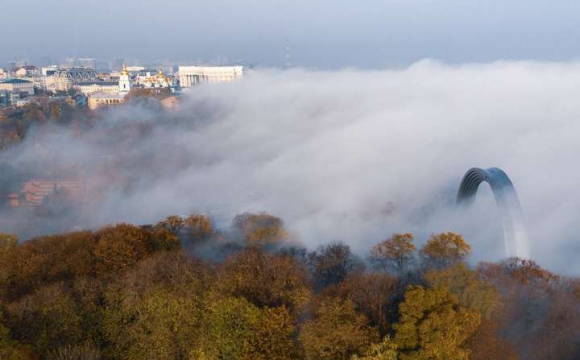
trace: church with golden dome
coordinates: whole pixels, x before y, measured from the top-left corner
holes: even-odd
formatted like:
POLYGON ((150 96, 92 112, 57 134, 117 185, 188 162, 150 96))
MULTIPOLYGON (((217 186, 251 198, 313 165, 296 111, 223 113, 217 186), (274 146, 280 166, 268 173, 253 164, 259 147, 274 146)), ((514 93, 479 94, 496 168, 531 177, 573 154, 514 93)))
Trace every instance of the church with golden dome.
POLYGON ((123 67, 119 77, 119 94, 124 96, 126 95, 131 91, 132 87, 132 83, 131 76, 128 70, 127 69, 126 63, 127 62, 123 61, 123 67))

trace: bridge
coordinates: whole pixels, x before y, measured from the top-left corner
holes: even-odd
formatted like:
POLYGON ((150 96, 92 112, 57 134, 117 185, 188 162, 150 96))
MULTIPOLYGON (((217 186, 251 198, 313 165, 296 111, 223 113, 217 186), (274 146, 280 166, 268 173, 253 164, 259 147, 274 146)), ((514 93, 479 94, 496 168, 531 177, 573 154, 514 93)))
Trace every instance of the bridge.
POLYGON ((505 250, 506 256, 511 257, 516 256, 522 258, 530 258, 530 247, 523 219, 523 214, 519 200, 513 184, 505 172, 498 168, 494 167, 486 169, 474 168, 467 171, 462 180, 457 197, 457 203, 458 207, 465 207, 471 205, 475 199, 479 186, 483 182, 487 182, 491 188, 500 213, 503 229, 505 250))

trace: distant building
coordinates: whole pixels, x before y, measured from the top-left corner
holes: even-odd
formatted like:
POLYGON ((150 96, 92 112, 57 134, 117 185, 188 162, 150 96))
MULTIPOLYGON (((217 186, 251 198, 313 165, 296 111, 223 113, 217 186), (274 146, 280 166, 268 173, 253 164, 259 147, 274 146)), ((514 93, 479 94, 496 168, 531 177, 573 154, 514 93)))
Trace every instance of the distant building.
POLYGON ((119 94, 123 95, 124 96, 128 94, 131 90, 132 87, 131 76, 128 70, 127 69, 126 64, 127 63, 123 62, 123 67, 119 77, 119 94))
POLYGON ((83 82, 88 82, 97 80, 97 75, 95 71, 91 69, 87 68, 73 68, 69 69, 60 69, 53 74, 53 75, 46 78, 46 89, 54 92, 59 91, 68 91, 72 89, 76 85, 83 82))
POLYGON ((80 181, 45 180, 32 180, 23 184, 22 189, 17 193, 12 193, 8 195, 10 204, 14 207, 27 206, 38 206, 42 204, 46 197, 59 191, 65 191, 73 197, 79 197, 82 193, 84 189, 84 183, 80 181))
POLYGON ((121 94, 96 93, 95 93, 88 96, 88 100, 87 101, 89 109, 95 110, 102 107, 108 107, 117 106, 123 104, 125 100, 125 96, 121 94))
POLYGON ((136 72, 140 72, 145 70, 145 67, 141 66, 127 66, 127 70, 131 73, 136 72))
POLYGON ((40 70, 35 66, 26 65, 28 66, 22 66, 14 71, 15 77, 22 78, 27 77, 31 77, 40 76, 40 70))
POLYGON ((162 70, 154 71, 156 70, 144 70, 137 73, 135 77, 134 83, 146 89, 149 88, 167 88, 172 86, 171 82, 165 75, 162 70))
POLYGON ((179 66, 179 78, 181 87, 191 87, 200 84, 209 83, 230 82, 240 78, 243 76, 243 66, 179 66))
POLYGON ((12 79, 0 81, 0 90, 4 90, 13 93, 23 93, 31 95, 34 95, 34 87, 32 82, 27 80, 19 79, 12 79))
POLYGON ((118 82, 110 81, 111 82, 101 81, 95 81, 91 82, 81 82, 73 87, 78 90, 85 95, 89 95, 95 93, 99 93, 118 94, 120 90, 118 82))
POLYGON ((50 76, 52 75, 59 70, 59 67, 55 65, 50 65, 52 66, 41 67, 40 72, 42 76, 50 76))
POLYGON ((1 67, 0 69, 0 80, 5 79, 7 78, 7 74, 1 67))

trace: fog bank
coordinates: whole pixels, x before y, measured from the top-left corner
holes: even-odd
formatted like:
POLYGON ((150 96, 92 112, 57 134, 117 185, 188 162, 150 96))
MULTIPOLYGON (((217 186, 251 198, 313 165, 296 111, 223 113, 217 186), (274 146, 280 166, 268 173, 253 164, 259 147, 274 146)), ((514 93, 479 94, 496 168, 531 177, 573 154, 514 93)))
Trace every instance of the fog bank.
POLYGON ((567 274, 580 274, 580 265, 575 261, 580 252, 575 220, 580 217, 580 199, 575 194, 580 178, 574 159, 580 152, 580 101, 580 63, 502 62, 453 66, 423 60, 404 70, 367 72, 354 70, 319 72, 300 70, 252 72, 239 82, 194 88, 183 100, 180 110, 165 112, 152 105, 131 105, 105 112, 103 118, 81 136, 72 129, 36 127, 25 142, 4 154, 11 166, 38 176, 56 177, 68 168, 85 181, 90 199, 65 226, 69 228, 89 228, 117 222, 154 223, 171 214, 207 213, 225 227, 236 213, 265 211, 283 218, 287 227, 309 248, 333 240, 344 240, 360 253, 395 232, 413 232, 420 244, 433 232, 454 230, 461 232, 474 247, 475 260, 494 260, 504 255, 500 219, 488 186, 484 184, 473 207, 465 213, 456 213, 453 202, 463 174, 471 167, 500 167, 511 177, 520 198, 532 246, 532 257, 542 265, 567 274))

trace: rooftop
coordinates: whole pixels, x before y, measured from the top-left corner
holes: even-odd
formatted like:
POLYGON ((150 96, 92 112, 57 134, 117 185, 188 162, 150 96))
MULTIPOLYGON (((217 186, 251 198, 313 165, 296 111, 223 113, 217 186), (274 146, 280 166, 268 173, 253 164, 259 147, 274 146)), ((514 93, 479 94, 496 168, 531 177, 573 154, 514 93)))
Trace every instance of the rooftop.
POLYGON ((92 85, 109 86, 118 86, 118 82, 110 81, 92 81, 88 82, 82 82, 78 83, 78 86, 88 86, 92 85))
POLYGON ((14 84, 21 83, 21 84, 26 83, 33 83, 30 81, 19 79, 9 79, 11 80, 6 80, 0 81, 0 83, 14 84))
POLYGON ((112 94, 99 92, 97 93, 96 93, 89 95, 89 98, 102 99, 124 99, 124 96, 119 94, 112 94))

